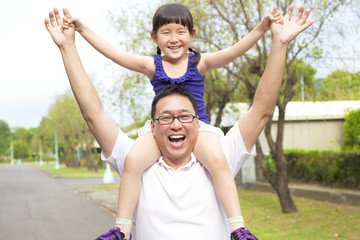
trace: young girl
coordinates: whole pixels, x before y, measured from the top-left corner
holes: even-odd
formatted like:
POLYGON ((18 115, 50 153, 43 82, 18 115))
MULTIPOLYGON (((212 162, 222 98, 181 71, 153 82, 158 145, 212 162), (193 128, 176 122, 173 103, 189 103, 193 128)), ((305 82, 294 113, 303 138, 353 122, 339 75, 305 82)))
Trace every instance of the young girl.
MULTIPOLYGON (((153 56, 138 56, 116 49, 97 35, 79 20, 71 16, 68 10, 64 9, 64 28, 68 28, 69 24, 74 24, 76 30, 96 49, 105 56, 125 68, 142 73, 148 77, 156 94, 165 86, 169 84, 181 84, 195 96, 198 106, 200 124, 198 140, 193 151, 196 157, 208 170, 212 176, 217 194, 227 215, 230 226, 230 232, 238 231, 245 226, 241 211, 236 186, 221 146, 219 137, 223 134, 221 130, 209 125, 208 117, 205 113, 205 107, 203 98, 204 90, 204 79, 207 72, 224 66, 245 53, 269 30, 272 22, 280 23, 282 19, 279 12, 276 8, 262 20, 260 24, 245 37, 231 47, 217 52, 200 54, 189 47, 195 35, 191 12, 185 6, 178 4, 166 4, 159 7, 153 18, 153 29, 150 36, 157 45, 157 53, 153 56)), ((151 133, 149 121, 139 132, 139 136, 132 149, 127 155, 119 191, 118 210, 116 224, 125 235, 125 239, 129 239, 132 222, 132 215, 136 206, 140 190, 142 172, 158 160, 161 154, 151 133)), ((182 138, 170 140, 172 141, 181 141, 182 138)))

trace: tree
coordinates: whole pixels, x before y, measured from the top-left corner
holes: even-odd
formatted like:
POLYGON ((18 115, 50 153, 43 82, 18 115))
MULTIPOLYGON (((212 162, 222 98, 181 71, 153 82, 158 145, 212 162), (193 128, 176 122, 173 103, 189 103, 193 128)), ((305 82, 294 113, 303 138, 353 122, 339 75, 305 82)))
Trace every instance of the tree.
POLYGON ((11 133, 10 129, 8 125, 5 121, 1 120, 0 121, 0 156, 9 156, 10 154, 10 149, 11 133))
POLYGON ((94 159, 92 155, 95 140, 88 129, 77 104, 73 96, 69 92, 57 97, 56 102, 51 106, 47 116, 42 119, 39 129, 36 134, 39 140, 39 142, 34 145, 40 144, 40 139, 44 151, 48 153, 54 153, 55 140, 55 134, 57 135, 59 152, 60 157, 68 167, 78 167, 79 165, 76 157, 77 155, 78 148, 84 149, 87 155, 85 163, 89 169, 94 169, 97 171, 97 159, 94 159))
POLYGON ((337 100, 359 100, 360 96, 360 72, 351 74, 349 71, 337 70, 327 76, 319 82, 320 86, 320 90, 316 99, 322 101, 337 100))
MULTIPOLYGON (((343 0, 323 1, 304 0, 300 2, 315 12, 315 24, 311 27, 311 31, 306 31, 298 36, 289 46, 283 80, 281 92, 276 104, 279 111, 279 117, 276 126, 276 133, 274 137, 271 133, 272 120, 268 122, 264 132, 270 149, 270 153, 275 163, 274 171, 270 171, 266 166, 267 159, 262 150, 262 146, 257 141, 257 163, 261 168, 265 177, 270 183, 278 195, 283 213, 289 213, 297 211, 288 187, 287 164, 283 151, 284 121, 286 107, 289 101, 299 96, 300 79, 303 77, 305 83, 313 83, 315 70, 304 61, 309 59, 313 60, 322 56, 322 51, 320 47, 322 43, 321 35, 324 25, 333 15, 341 5, 351 3, 343 0)), ((202 1, 190 0, 184 0, 180 1, 188 6, 192 13, 197 31, 194 40, 195 48, 202 52, 210 52, 222 49, 232 45, 252 30, 263 18, 267 14, 272 11, 271 1, 251 0, 246 1, 240 0, 206 0, 202 1)), ((214 112, 216 116, 215 125, 220 125, 222 112, 226 103, 246 98, 251 104, 259 81, 266 65, 271 39, 267 33, 254 47, 243 56, 223 68, 207 73, 205 85, 206 89, 206 99, 207 113, 211 116, 214 112)), ((135 21, 137 34, 130 34, 131 38, 141 42, 141 49, 149 42, 148 34, 144 35, 144 30, 136 27, 151 26, 151 24, 138 24, 144 22, 144 18, 139 18, 142 20, 135 21)), ((278 0, 274 4, 285 14, 291 2, 298 3, 298 1, 278 0)), ((148 11, 155 11, 154 7, 145 8, 140 9, 132 8, 132 12, 137 11, 133 16, 149 16, 148 11)), ((117 20, 125 26, 119 30, 125 32, 134 27, 125 19, 128 15, 124 15, 117 20)), ((154 45, 150 43, 151 49, 155 49, 154 45)), ((315 85, 306 85, 311 88, 315 85)))
POLYGON ((348 150, 360 150, 360 109, 355 109, 357 110, 348 110, 346 113, 344 127, 344 138, 343 147, 348 150))
POLYGON ((28 159, 32 156, 31 152, 30 143, 32 136, 31 132, 28 130, 22 127, 18 127, 13 130, 12 138, 13 142, 14 156, 16 158, 24 159, 28 159))
MULTIPOLYGON (((116 77, 117 78, 107 100, 111 102, 114 107, 116 112, 119 112, 122 120, 126 119, 127 123, 131 118, 133 128, 138 128, 143 126, 146 121, 150 118, 150 107, 151 101, 154 95, 150 86, 149 81, 145 75, 126 70, 116 77)), ((121 33, 126 32, 126 34, 121 34, 120 42, 119 43, 121 49, 137 54, 150 55, 156 53, 156 47, 150 37, 149 25, 151 20, 150 12, 145 9, 149 9, 154 8, 154 4, 149 4, 147 8, 143 2, 135 7, 129 7, 116 14, 114 13, 110 15, 111 20, 113 23, 115 28, 121 33)), ((116 70, 118 73, 118 65, 116 70)))

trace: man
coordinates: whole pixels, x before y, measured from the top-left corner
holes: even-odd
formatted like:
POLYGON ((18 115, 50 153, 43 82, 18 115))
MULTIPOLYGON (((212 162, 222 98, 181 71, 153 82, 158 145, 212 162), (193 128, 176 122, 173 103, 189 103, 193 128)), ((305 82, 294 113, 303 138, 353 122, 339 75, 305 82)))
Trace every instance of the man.
MULTIPOLYGON (((193 148, 197 137, 198 120, 196 116, 196 107, 192 104, 192 100, 179 88, 175 86, 166 89, 154 99, 152 110, 152 131, 155 139, 163 155, 158 161, 144 172, 142 179, 142 185, 139 199, 134 216, 137 227, 137 240, 211 239, 215 240, 228 239, 230 235, 224 212, 217 198, 210 174, 195 158, 191 152, 193 148), (171 92, 178 88, 177 93, 171 92)), ((254 143, 267 122, 272 115, 280 89, 288 43, 314 22, 305 23, 310 11, 301 6, 296 17, 289 21, 294 7, 290 6, 282 24, 271 24, 272 43, 267 65, 256 92, 253 103, 250 109, 233 127, 222 140, 223 148, 234 177, 247 157, 254 152, 254 143)), ((118 171, 120 176, 123 169, 125 158, 133 143, 116 125, 102 107, 98 94, 83 67, 74 43, 74 27, 64 30, 60 27, 62 23, 58 10, 49 13, 50 22, 45 18, 45 25, 60 50, 73 92, 89 128, 102 148, 102 157, 118 171)), ((233 235, 232 239, 240 239, 240 236, 233 235)))

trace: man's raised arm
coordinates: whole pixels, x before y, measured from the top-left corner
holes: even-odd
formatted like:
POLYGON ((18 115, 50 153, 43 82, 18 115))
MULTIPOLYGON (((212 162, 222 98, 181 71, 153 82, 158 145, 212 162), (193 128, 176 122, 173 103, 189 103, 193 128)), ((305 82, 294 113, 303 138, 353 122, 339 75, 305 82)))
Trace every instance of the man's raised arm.
POLYGON ((292 4, 288 10, 283 20, 283 24, 272 23, 271 27, 272 41, 271 48, 265 70, 255 93, 253 104, 247 113, 239 120, 239 128, 247 150, 250 151, 255 142, 271 116, 274 110, 281 86, 281 82, 282 82, 288 44, 301 32, 312 25, 313 21, 306 23, 310 10, 308 8, 304 13, 304 6, 300 7, 297 15, 292 20, 291 17, 294 7, 292 4))
POLYGON ((98 142, 106 156, 110 155, 118 135, 118 128, 114 122, 104 110, 97 92, 93 84, 89 78, 82 64, 75 45, 75 35, 74 26, 71 26, 67 29, 61 29, 62 21, 58 10, 56 9, 49 12, 49 18, 45 18, 45 25, 53 40, 60 50, 71 87, 82 114, 90 130, 98 142))

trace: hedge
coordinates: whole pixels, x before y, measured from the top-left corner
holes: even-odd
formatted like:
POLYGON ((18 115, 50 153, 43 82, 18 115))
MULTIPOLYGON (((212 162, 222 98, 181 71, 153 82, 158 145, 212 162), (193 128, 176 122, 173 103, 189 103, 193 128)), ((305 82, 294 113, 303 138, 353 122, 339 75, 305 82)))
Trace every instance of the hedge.
POLYGON ((288 164, 289 179, 294 180, 307 182, 320 183, 327 186, 340 187, 360 188, 360 151, 326 151, 308 150, 290 149, 284 151, 288 164))

